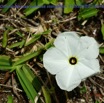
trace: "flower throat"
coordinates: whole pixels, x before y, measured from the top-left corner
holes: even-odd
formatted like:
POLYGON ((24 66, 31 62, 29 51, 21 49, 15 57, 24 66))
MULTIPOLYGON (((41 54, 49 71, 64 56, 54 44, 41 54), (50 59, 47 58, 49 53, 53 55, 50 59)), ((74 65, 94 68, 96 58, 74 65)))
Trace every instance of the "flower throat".
POLYGON ((69 62, 71 65, 75 65, 77 63, 77 59, 75 57, 71 57, 69 60, 69 62))

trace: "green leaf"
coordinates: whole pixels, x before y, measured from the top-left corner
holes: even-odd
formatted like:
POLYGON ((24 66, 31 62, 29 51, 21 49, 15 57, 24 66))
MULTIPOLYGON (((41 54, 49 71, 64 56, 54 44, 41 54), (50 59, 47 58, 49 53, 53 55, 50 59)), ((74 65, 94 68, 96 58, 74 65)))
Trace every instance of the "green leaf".
POLYGON ((64 12, 64 13, 68 13, 72 12, 75 4, 74 0, 65 0, 64 7, 65 5, 64 12))
POLYGON ((2 10, 3 13, 7 12, 7 10, 17 1, 15 0, 8 0, 7 4, 6 4, 2 10))
POLYGON ((3 3, 4 1, 5 0, 0 0, 0 3, 3 3))
POLYGON ((48 29, 50 30, 47 30, 40 34, 45 35, 51 33, 52 30, 48 29))
POLYGON ((25 85, 23 81, 19 75, 20 74, 16 71, 17 76, 21 85, 22 85, 22 87, 24 90, 27 96, 30 100, 34 100, 33 99, 30 93, 25 85))
POLYGON ((76 4, 77 6, 81 6, 83 4, 83 0, 76 0, 76 4))
POLYGON ((104 54, 104 47, 100 47, 100 53, 103 54, 104 54))
POLYGON ((32 72, 30 67, 25 64, 24 64, 22 68, 23 70, 23 71, 27 77, 28 79, 35 88, 37 91, 38 92, 39 92, 41 88, 41 84, 39 80, 35 75, 36 74, 32 74, 34 73, 32 72))
POLYGON ((11 31, 15 29, 11 26, 6 26, 6 30, 7 28, 10 32, 11 31))
POLYGON ((104 24, 102 24, 101 30, 103 38, 104 41, 104 24))
POLYGON ((21 84, 25 92, 29 98, 32 102, 33 103, 34 103, 34 100, 37 95, 38 97, 38 94, 31 83, 27 77, 28 75, 26 77, 26 75, 22 69, 20 65, 20 67, 18 66, 17 65, 16 72, 16 73, 21 84))
POLYGON ((14 68, 11 66, 4 65, 0 65, 0 70, 6 71, 11 70, 14 68))
POLYGON ((92 17, 92 16, 96 16, 99 10, 98 10, 95 8, 86 8, 88 9, 85 8, 83 9, 81 9, 78 15, 78 20, 85 19, 92 17))
POLYGON ((11 60, 9 56, 4 55, 0 55, 0 66, 6 65, 4 66, 10 66, 11 64, 11 60))
POLYGON ((35 42, 40 39, 41 36, 44 35, 48 34, 52 31, 48 30, 46 31, 45 31, 39 34, 36 34, 32 35, 31 40, 30 40, 24 45, 27 46, 35 42))
POLYGON ((96 103, 102 103, 97 100, 95 102, 96 103))
POLYGON ((44 4, 43 0, 34 0, 30 3, 29 7, 26 8, 24 12, 25 15, 27 16, 31 14, 39 8, 44 4))
POLYGON ((16 61, 13 65, 14 66, 21 64, 37 56, 42 52, 42 49, 41 49, 37 51, 29 54, 20 58, 20 59, 16 61))
POLYGON ((45 48, 42 47, 38 50, 37 51, 24 56, 20 58, 16 61, 14 62, 13 66, 19 65, 22 64, 27 61, 33 58, 38 56, 43 50, 43 49, 47 49, 46 50, 50 47, 54 45, 53 44, 54 39, 53 39, 47 43, 44 47, 45 48))
POLYGON ((31 37, 31 40, 30 40, 24 45, 27 46, 35 42, 39 39, 40 39, 41 35, 38 35, 34 37, 31 37))
POLYGON ((16 33, 18 36, 23 37, 23 34, 19 31, 16 32, 16 33))
POLYGON ((46 50, 53 46, 54 39, 51 40, 47 43, 45 45, 45 50, 46 50))
POLYGON ((3 35, 2 46, 5 48, 7 46, 8 38, 8 32, 10 31, 6 30, 3 35))
POLYGON ((85 86, 83 86, 80 90, 81 95, 82 94, 87 92, 87 90, 85 86))
POLYGON ((51 103, 51 99, 50 94, 48 90, 48 89, 43 86, 42 88, 43 94, 45 98, 45 103, 51 103))
POLYGON ((5 55, 0 55, 0 70, 6 71, 9 70, 13 69, 15 67, 12 67, 12 62, 10 57, 5 55))
POLYGON ((45 4, 49 4, 50 3, 49 0, 43 0, 44 5, 45 4))
POLYGON ((8 98, 7 103, 13 103, 13 97, 12 96, 8 96, 8 98))
POLYGON ((50 3, 54 5, 56 5, 58 1, 59 0, 48 0, 49 2, 50 3))
MULTIPOLYGON (((19 31, 14 32, 20 37, 23 37, 23 34, 19 31)), ((7 26, 6 28, 11 31, 15 30, 13 29, 16 29, 11 26, 7 26)))
POLYGON ((22 48, 25 43, 25 42, 24 38, 21 42, 17 42, 12 44, 13 45, 8 46, 8 48, 14 48, 19 46, 19 48, 22 48))

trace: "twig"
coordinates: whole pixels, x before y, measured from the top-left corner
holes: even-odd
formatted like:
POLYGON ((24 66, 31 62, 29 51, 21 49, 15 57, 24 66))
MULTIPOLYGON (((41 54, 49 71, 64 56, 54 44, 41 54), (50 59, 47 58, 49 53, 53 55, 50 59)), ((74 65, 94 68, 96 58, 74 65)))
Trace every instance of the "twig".
MULTIPOLYGON (((13 86, 6 85, 2 84, 0 84, 1 87, 11 88, 12 90, 13 86)), ((20 92, 22 92, 22 90, 18 88, 15 87, 15 91, 16 90, 20 92)))
POLYGON ((99 55, 99 56, 102 62, 104 63, 104 60, 100 54, 99 55))
POLYGON ((16 95, 19 100, 20 100, 20 98, 19 94, 18 94, 16 89, 14 88, 16 88, 14 78, 13 73, 12 75, 12 79, 13 91, 15 95, 16 95))
POLYGON ((104 87, 103 87, 96 82, 91 78, 88 79, 95 85, 99 86, 99 87, 104 89, 104 87))
POLYGON ((28 0, 26 0, 24 4, 22 5, 20 9, 18 9, 17 13, 20 12, 21 9, 27 4, 28 0))

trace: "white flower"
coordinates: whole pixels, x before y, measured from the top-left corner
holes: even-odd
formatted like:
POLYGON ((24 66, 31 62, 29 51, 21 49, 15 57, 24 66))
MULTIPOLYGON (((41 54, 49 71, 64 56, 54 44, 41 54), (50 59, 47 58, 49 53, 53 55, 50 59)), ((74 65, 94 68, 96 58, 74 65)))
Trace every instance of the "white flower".
POLYGON ((43 62, 44 66, 47 70, 49 72, 54 75, 55 75, 56 80, 59 87, 64 90, 69 91, 73 90, 76 87, 81 83, 81 80, 83 80, 88 77, 98 72, 100 72, 100 69, 99 62, 96 58, 98 57, 99 51, 99 47, 97 43, 93 37, 84 36, 80 37, 74 32, 65 32, 58 35, 54 42, 55 47, 51 47, 51 48, 47 50, 43 57, 43 62))

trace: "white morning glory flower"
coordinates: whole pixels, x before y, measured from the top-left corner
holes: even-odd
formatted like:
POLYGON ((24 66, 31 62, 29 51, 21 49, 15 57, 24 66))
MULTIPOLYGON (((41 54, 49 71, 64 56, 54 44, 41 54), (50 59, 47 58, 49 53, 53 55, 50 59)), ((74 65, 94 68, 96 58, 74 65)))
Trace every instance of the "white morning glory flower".
POLYGON ((88 77, 96 73, 100 72, 100 68, 98 59, 95 59, 98 57, 99 51, 99 47, 97 43, 93 37, 84 36, 80 37, 75 33, 77 32, 66 32, 59 34, 56 39, 55 38, 54 45, 56 47, 52 47, 47 50, 43 57, 43 62, 44 66, 47 70, 49 72, 54 75, 55 75, 56 81, 59 87, 63 90, 70 91, 77 87, 81 82, 81 80, 83 80, 88 77))

